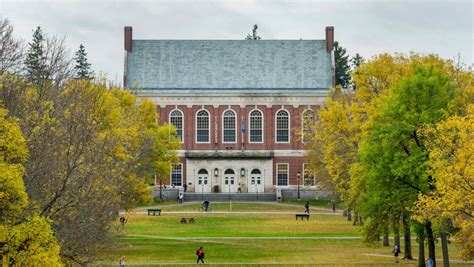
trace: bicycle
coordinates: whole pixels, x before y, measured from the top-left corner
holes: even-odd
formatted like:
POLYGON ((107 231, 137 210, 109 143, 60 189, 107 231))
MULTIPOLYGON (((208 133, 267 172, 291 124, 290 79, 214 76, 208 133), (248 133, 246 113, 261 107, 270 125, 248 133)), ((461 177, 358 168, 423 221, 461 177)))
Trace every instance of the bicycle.
MULTIPOLYGON (((202 212, 206 212, 206 209, 205 211, 204 207, 200 206, 202 207, 199 207, 199 211, 202 212)), ((207 212, 211 212, 212 210, 212 209, 210 206, 207 208, 207 212)))

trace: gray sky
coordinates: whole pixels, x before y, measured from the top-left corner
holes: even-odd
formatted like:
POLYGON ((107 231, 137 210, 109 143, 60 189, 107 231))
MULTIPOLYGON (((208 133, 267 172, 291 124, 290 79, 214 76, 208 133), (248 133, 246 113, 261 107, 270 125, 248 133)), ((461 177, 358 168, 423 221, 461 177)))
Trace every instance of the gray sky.
POLYGON ((85 45, 89 58, 95 71, 106 73, 108 78, 121 81, 123 70, 123 26, 132 26, 134 39, 243 39, 255 23, 259 25, 258 34, 264 39, 325 39, 325 26, 335 26, 335 37, 351 56, 359 52, 365 59, 384 52, 410 52, 435 53, 444 58, 454 59, 460 53, 462 62, 472 66, 473 58, 473 4, 470 0, 444 1, 397 0, 391 1, 359 0, 343 1, 263 1, 237 0, 194 1, 188 0, 124 1, 11 1, 0 0, 0 17, 9 19, 14 26, 16 36, 28 41, 31 39, 32 29, 39 25, 50 35, 66 36, 67 44, 73 53, 81 43, 85 45))

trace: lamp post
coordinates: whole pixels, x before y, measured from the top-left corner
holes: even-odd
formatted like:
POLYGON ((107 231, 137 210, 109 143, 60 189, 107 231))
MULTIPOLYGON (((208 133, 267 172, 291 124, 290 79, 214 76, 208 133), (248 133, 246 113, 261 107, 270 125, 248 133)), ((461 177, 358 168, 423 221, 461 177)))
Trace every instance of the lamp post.
POLYGON ((201 187, 202 190, 201 191, 201 197, 203 201, 203 191, 204 183, 202 180, 201 187))
POLYGON ((301 172, 298 172, 297 175, 297 199, 300 200, 300 184, 301 172))

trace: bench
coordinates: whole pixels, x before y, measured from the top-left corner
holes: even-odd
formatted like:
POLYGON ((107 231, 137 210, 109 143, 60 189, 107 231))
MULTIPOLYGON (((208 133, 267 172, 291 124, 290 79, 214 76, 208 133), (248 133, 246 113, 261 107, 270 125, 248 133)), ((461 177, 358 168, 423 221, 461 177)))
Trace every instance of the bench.
POLYGON ((305 217, 308 221, 310 216, 309 214, 295 214, 296 218, 297 221, 299 217, 300 218, 301 218, 302 221, 305 217))
POLYGON ((184 224, 190 223, 194 223, 195 222, 194 218, 190 217, 192 218, 181 218, 180 222, 184 224))
POLYGON ((148 214, 148 215, 152 215, 155 216, 156 214, 157 213, 160 217, 161 213, 161 209, 149 209, 147 210, 148 214))

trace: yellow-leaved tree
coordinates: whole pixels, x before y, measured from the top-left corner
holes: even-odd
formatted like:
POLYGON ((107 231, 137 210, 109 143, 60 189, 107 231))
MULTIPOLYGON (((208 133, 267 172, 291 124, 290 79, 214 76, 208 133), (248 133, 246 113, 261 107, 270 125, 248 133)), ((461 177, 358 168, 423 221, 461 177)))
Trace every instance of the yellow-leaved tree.
POLYGON ((29 214, 25 210, 28 204, 28 200, 23 181, 24 167, 22 165, 26 159, 28 154, 25 141, 22 135, 19 127, 14 120, 6 118, 7 110, 0 108, 0 263, 4 266, 60 266, 62 265, 59 255, 59 247, 53 234, 49 221, 45 218, 29 214))

